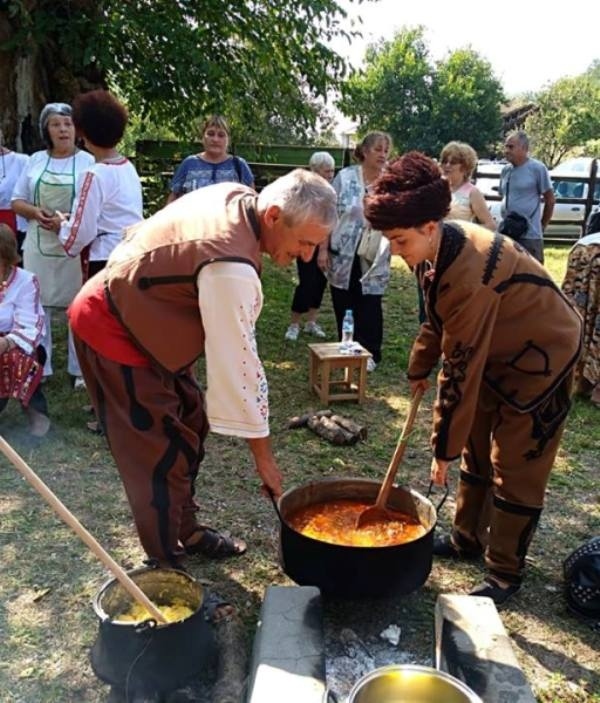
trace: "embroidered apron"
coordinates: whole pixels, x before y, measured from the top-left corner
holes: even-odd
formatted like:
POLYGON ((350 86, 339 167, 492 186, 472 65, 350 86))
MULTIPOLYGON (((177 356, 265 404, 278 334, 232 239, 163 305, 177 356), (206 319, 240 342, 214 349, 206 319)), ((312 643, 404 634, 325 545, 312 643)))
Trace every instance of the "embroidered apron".
MULTIPOLYGON (((30 219, 28 225, 27 234, 23 249, 25 269, 35 273, 40 284, 42 306, 66 308, 82 286, 82 275, 80 258, 68 256, 54 231, 43 229, 35 219, 30 219)), ((69 214, 74 199, 76 176, 75 172, 76 160, 73 154, 63 174, 49 170, 50 156, 35 186, 34 193, 34 204, 47 210, 69 214)))

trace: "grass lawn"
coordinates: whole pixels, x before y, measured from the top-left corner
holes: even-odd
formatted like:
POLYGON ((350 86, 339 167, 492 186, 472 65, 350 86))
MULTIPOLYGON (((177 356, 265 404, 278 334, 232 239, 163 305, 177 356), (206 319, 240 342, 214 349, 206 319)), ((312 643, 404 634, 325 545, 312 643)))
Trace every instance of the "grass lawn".
MULTIPOLYGON (((105 701, 107 688, 93 676, 87 656, 98 626, 90 601, 108 576, 105 570, 4 458, 0 462, 0 702, 59 703, 105 701)), ((501 617, 540 703, 600 703, 599 636, 567 613, 562 595, 561 568, 563 558, 586 538, 600 534, 600 488, 597 479, 600 453, 600 411, 585 400, 576 401, 549 486, 546 507, 530 551, 526 584, 501 617)), ((259 346, 270 383, 272 440, 288 488, 321 477, 383 477, 409 404, 405 372, 407 356, 417 325, 417 297, 413 279, 399 259, 394 265, 392 282, 384 301, 385 335, 384 360, 369 378, 365 405, 339 404, 334 409, 368 426, 369 440, 352 447, 333 447, 305 429, 286 430, 287 417, 320 408, 317 397, 308 390, 308 338, 302 335, 296 343, 284 342, 295 278, 295 268, 277 269, 267 264, 264 278, 265 304, 258 330, 259 346)), ((53 428, 44 441, 31 441, 19 409, 11 404, 1 418, 0 432, 124 568, 138 567, 143 559, 118 475, 103 439, 87 433, 82 407, 87 401, 84 393, 69 390, 64 357, 57 353, 57 373, 47 385, 53 428)), ((249 645, 265 586, 289 583, 277 565, 277 522, 272 506, 259 493, 259 482, 244 441, 211 435, 197 485, 204 520, 246 538, 250 546, 244 558, 215 563, 200 559, 190 560, 190 571, 235 603, 247 625, 249 645)), ((416 660, 427 658, 431 653, 433 605, 439 592, 465 592, 482 578, 477 566, 436 562, 426 586, 403 598, 333 607, 328 616, 345 618, 349 627, 363 617, 374 631, 390 622, 400 623, 416 660)), ((397 480, 424 493, 428 484, 431 390, 419 410, 414 435, 397 480)), ((567 249, 547 248, 547 264, 557 282, 563 280, 567 249)), ((327 292, 320 320, 333 340, 334 320, 327 292)), ((450 525, 454 504, 450 499, 439 515, 443 528, 450 525)), ((64 329, 56 328, 56 336, 64 347, 64 329)))

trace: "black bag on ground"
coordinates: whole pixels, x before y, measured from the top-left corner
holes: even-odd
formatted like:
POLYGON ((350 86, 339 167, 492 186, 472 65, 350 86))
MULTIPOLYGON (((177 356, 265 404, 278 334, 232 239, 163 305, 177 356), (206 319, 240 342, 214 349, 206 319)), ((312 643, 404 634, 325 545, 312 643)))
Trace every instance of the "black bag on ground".
POLYGON ((499 225, 498 230, 500 233, 508 236, 517 241, 518 241, 527 233, 529 224, 527 218, 513 211, 509 211, 501 221, 499 225))
POLYGON ((589 540, 573 551, 563 562, 563 569, 565 585, 565 594, 569 607, 577 614, 589 621, 595 622, 596 628, 600 623, 600 536, 589 540))

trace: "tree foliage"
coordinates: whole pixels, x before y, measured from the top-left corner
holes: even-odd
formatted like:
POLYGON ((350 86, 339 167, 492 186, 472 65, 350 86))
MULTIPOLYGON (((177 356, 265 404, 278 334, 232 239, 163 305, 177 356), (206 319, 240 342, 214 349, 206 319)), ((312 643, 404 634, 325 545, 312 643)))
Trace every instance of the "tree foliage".
POLYGON ((499 106, 505 100, 501 83, 495 78, 491 65, 471 49, 458 49, 451 53, 446 60, 438 63, 433 89, 432 125, 437 138, 439 147, 452 140, 466 141, 479 153, 484 154, 500 135, 502 120, 499 106))
MULTIPOLYGON (((44 101, 69 100, 80 91, 99 85, 108 85, 127 97, 130 108, 144 119, 175 127, 182 133, 198 115, 215 111, 230 114, 239 125, 255 125, 259 105, 261 121, 264 115, 292 119, 297 124, 311 124, 316 118, 314 102, 319 96, 323 99, 345 74, 345 61, 326 44, 333 36, 348 35, 341 26, 347 14, 338 0, 143 0, 7 0, 0 4, 0 68, 11 74, 6 86, 9 101, 18 102, 14 84, 23 78, 23 58, 28 56, 32 82, 30 114, 34 122, 44 101)), ((18 130, 24 116, 22 107, 16 107, 8 132, 18 130)))
POLYGON ((360 133, 375 129, 388 131, 392 135, 397 149, 401 151, 414 148, 430 151, 433 146, 430 138, 431 110, 431 86, 433 82, 433 71, 427 47, 423 38, 423 27, 401 30, 391 41, 381 41, 370 46, 366 52, 363 69, 353 73, 343 85, 340 107, 344 113, 359 122, 360 133))
POLYGON ((590 66, 584 75, 590 78, 594 83, 600 84, 600 59, 595 59, 590 66))
POLYGON ((597 107, 600 103, 600 83, 584 73, 582 76, 562 78, 537 95, 538 111, 527 119, 525 127, 532 141, 534 155, 551 168, 558 164, 572 150, 596 138, 600 132, 600 112, 597 107))
POLYGON ((350 76, 343 86, 342 110, 351 117, 359 121, 361 133, 373 129, 383 129, 391 133, 398 151, 417 149, 437 155, 447 140, 458 139, 470 143, 481 152, 498 139, 501 124, 500 105, 504 99, 502 87, 494 75, 490 64, 470 48, 453 51, 445 60, 434 63, 431 58, 424 37, 423 27, 401 29, 391 41, 382 41, 370 47, 366 54, 364 68, 350 76))

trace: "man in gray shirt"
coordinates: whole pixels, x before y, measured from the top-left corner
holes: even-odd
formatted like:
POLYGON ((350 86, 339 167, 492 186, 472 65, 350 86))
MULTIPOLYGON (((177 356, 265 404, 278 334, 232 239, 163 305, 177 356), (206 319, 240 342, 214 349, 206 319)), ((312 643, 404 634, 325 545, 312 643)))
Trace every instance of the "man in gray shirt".
POLYGON ((544 164, 528 156, 529 144, 527 134, 523 131, 517 131, 508 135, 505 144, 505 157, 508 163, 501 172, 499 187, 499 194, 504 197, 503 213, 514 211, 528 219, 528 229, 524 236, 518 242, 539 261, 544 263, 543 242, 543 231, 551 219, 555 202, 555 198, 547 167, 544 164), (542 212, 541 203, 542 199, 544 204, 542 212))

